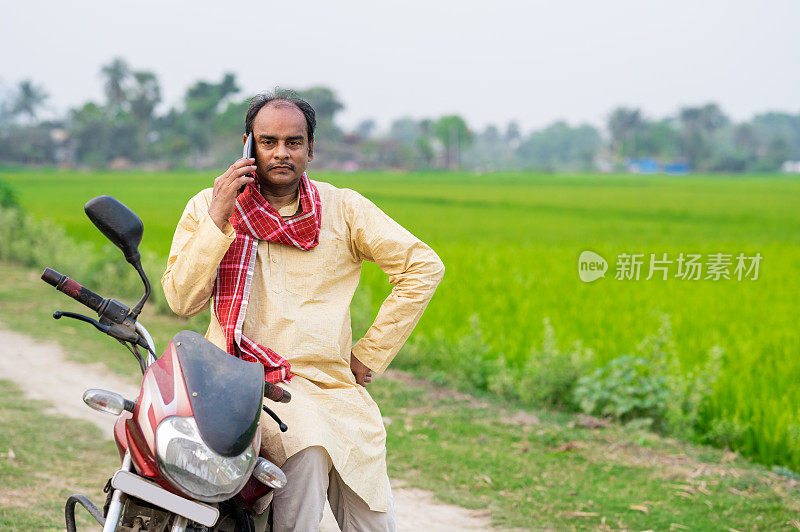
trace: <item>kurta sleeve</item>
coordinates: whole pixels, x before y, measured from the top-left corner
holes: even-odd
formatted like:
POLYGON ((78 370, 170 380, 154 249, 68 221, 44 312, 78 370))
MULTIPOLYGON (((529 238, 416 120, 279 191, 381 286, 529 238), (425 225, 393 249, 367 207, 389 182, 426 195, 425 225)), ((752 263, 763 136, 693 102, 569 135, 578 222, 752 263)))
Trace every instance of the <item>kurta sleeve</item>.
POLYGON ((415 327, 444 274, 444 264, 433 250, 393 220, 370 201, 354 191, 348 191, 345 212, 350 230, 350 247, 356 258, 375 262, 388 276, 393 287, 389 296, 384 300, 372 325, 365 334, 352 348, 353 355, 373 371, 383 373, 415 327))
POLYGON ((228 222, 221 231, 207 213, 210 200, 210 190, 201 192, 190 200, 182 215, 175 232, 165 272, 161 280, 166 299, 172 311, 181 316, 193 316, 208 308, 219 264, 235 238, 235 230, 228 222))

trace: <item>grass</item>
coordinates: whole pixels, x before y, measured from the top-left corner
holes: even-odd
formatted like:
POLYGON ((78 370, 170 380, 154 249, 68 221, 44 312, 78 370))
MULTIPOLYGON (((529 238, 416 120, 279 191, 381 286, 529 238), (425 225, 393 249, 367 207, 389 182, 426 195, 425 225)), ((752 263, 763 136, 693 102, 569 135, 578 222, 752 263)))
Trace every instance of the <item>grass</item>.
MULTIPOLYGON (((415 337, 454 346, 479 325, 489 361, 502 356, 513 370, 521 368, 543 337, 542 319, 549 318, 563 347, 579 340, 595 351, 597 365, 632 351, 641 339, 655 332, 664 313, 670 317, 680 362, 686 371, 703 362, 711 346, 719 345, 725 350, 723 369, 701 418, 703 431, 729 424, 738 428, 731 445, 767 464, 785 464, 800 470, 800 411, 789 406, 800 403, 800 389, 794 384, 800 371, 800 332, 797 327, 800 256, 800 180, 784 177, 692 176, 684 178, 657 176, 607 176, 506 174, 424 173, 407 175, 385 174, 313 175, 317 178, 357 189, 434 248, 448 266, 445 279, 415 332, 415 337), (758 281, 613 280, 614 259, 621 253, 682 253, 759 253, 764 257, 758 281), (587 285, 577 278, 577 256, 588 248, 607 258, 612 269, 607 278, 587 285)), ((37 216, 57 218, 75 238, 103 245, 103 239, 82 214, 81 204, 102 192, 115 195, 139 213, 146 225, 143 247, 165 257, 180 212, 191 195, 211 184, 213 172, 176 172, 167 174, 10 171, 0 176, 17 188, 22 204, 37 216)), ((365 317, 375 312, 390 287, 377 267, 364 267, 361 297, 367 299, 365 317)), ((447 374, 460 357, 429 358, 419 370, 447 374)), ((370 320, 357 323, 356 336, 370 320)), ((403 367, 402 354, 395 364, 403 367)))
MULTIPOLYGON (((64 530, 64 503, 72 493, 82 493, 89 496, 101 509, 105 499, 102 489, 106 481, 120 464, 113 444, 101 438, 99 429, 87 422, 69 419, 46 413, 48 405, 43 402, 26 399, 20 389, 8 381, 0 380, 0 529, 7 531, 48 530, 64 530)), ((86 530, 93 522, 95 530, 98 524, 79 506, 76 512, 79 529, 86 530)))
MULTIPOLYGON (((535 530, 606 529, 677 529, 673 524, 697 530, 775 530, 796 519, 800 508, 800 483, 789 474, 781 476, 732 453, 661 438, 649 432, 564 413, 525 410, 519 405, 483 396, 467 395, 393 371, 370 384, 370 390, 385 416, 390 475, 411 485, 431 490, 440 500, 490 514, 494 525, 535 530)), ((72 492, 84 492, 100 503, 99 489, 117 465, 113 443, 99 440, 97 429, 89 424, 46 414, 46 404, 23 399, 18 388, 0 380, 0 467, 0 530, 61 529, 63 500, 72 492), (7 459, 8 450, 13 448, 16 459, 7 459)), ((69 303, 69 299, 38 280, 37 272, 0 262, 0 275, 15 289, 0 292, 0 322, 22 332, 60 343, 80 362, 102 362, 117 373, 136 380, 138 369, 125 350, 84 324, 50 321, 49 310, 69 303)), ((162 317, 148 322, 160 343, 186 324, 182 319, 162 317)))
POLYGON ((415 380, 404 378, 378 381, 383 385, 372 392, 390 421, 388 449, 391 474, 434 492, 441 500, 492 513, 493 525, 541 530, 601 529, 612 530, 669 530, 682 527, 694 530, 774 530, 785 526, 799 511, 796 483, 724 451, 695 447, 636 429, 613 425, 595 428, 592 420, 559 413, 516 410, 510 405, 486 398, 478 399, 415 380))

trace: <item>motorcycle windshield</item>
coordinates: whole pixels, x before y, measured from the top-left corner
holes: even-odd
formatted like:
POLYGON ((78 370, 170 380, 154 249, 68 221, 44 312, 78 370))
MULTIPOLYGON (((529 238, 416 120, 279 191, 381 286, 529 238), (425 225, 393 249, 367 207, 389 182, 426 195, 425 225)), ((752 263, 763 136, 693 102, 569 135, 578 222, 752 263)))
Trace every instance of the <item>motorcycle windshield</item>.
POLYGON ((228 354, 197 333, 183 330, 173 338, 193 412, 200 434, 207 445, 218 454, 225 456, 239 456, 253 440, 261 411, 263 396, 264 370, 261 364, 246 362, 228 354))

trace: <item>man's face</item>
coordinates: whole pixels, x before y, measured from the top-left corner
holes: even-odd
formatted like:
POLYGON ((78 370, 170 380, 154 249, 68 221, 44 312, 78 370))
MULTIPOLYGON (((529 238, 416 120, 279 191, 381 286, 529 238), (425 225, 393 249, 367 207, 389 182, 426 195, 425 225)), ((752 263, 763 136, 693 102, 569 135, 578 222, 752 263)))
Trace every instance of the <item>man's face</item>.
POLYGON ((254 146, 258 178, 261 184, 269 188, 290 186, 299 181, 308 164, 313 158, 313 142, 308 141, 306 120, 302 112, 292 104, 282 102, 277 105, 267 105, 258 112, 253 123, 254 146))

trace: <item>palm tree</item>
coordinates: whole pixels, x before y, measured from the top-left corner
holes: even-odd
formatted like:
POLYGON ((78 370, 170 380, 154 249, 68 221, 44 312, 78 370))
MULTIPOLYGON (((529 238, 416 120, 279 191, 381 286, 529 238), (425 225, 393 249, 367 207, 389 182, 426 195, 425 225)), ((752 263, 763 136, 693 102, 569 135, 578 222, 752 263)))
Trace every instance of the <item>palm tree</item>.
POLYGON ((115 58, 111 63, 101 68, 101 75, 105 77, 104 89, 108 102, 109 106, 116 109, 120 107, 126 98, 125 83, 130 75, 130 70, 126 62, 121 58, 115 58))
POLYGON ((31 80, 25 80, 19 83, 18 90, 15 100, 12 106, 11 115, 18 115, 22 114, 26 115, 32 120, 36 120, 37 111, 49 97, 49 96, 43 88, 35 86, 31 80))
POLYGON ((131 90, 130 102, 131 108, 131 112, 138 121, 144 124, 148 124, 153 117, 153 113, 156 107, 161 100, 161 92, 158 80, 154 73, 145 71, 133 72, 132 76, 136 80, 136 84, 131 90))

